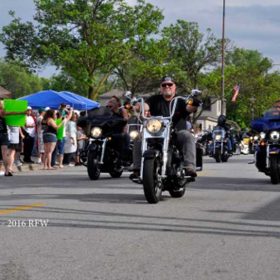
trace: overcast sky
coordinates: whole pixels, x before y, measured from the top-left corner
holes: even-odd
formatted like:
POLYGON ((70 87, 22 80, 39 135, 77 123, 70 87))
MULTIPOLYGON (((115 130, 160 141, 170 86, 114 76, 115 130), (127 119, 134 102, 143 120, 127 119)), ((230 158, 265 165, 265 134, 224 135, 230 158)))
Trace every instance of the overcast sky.
MULTIPOLYGON (((280 0, 226 0, 225 36, 231 40, 235 46, 243 48, 257 50, 267 57, 273 60, 273 63, 280 64, 280 0)), ((205 33, 206 29, 210 28, 217 37, 221 38, 222 30, 222 16, 223 0, 149 0, 145 0, 162 9, 165 19, 163 25, 168 25, 171 23, 175 23, 177 19, 183 19, 187 21, 193 21, 198 23, 202 33, 205 33)), ((8 14, 8 10, 14 10, 17 16, 21 17, 24 21, 28 20, 32 20, 32 17, 35 12, 33 0, 0 0, 0 28, 10 22, 11 18, 8 14)), ((50 76, 51 70, 44 71, 42 75, 50 76)), ((3 44, 0 48, 0 56, 4 56, 3 44)), ((129 4, 134 4, 136 0, 128 0, 129 4)))

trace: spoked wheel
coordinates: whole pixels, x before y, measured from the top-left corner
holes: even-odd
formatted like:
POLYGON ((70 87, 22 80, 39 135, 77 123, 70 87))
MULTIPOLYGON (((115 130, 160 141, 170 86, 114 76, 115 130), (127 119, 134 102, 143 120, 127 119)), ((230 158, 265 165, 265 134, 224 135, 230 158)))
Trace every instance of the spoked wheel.
POLYGON ((279 157, 271 157, 270 162, 270 172, 271 182, 272 184, 276 184, 280 183, 280 161, 279 157))
POLYGON ((100 176, 100 169, 98 163, 98 159, 95 152, 89 152, 88 155, 87 165, 87 169, 88 175, 91 180, 97 180, 100 176))
POLYGON ((152 204, 158 203, 161 198, 162 188, 162 182, 160 176, 160 172, 161 168, 159 160, 156 158, 152 158, 154 159, 146 159, 144 160, 143 171, 143 186, 145 197, 148 203, 154 203, 152 204))

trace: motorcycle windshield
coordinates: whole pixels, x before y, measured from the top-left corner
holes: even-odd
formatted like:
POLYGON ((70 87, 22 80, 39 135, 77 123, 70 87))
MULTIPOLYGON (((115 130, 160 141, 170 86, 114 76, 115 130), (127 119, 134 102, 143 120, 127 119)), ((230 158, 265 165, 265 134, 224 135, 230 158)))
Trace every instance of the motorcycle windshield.
POLYGON ((220 138, 225 138, 225 130, 223 129, 214 129, 212 133, 213 139, 214 139, 218 136, 222 137, 220 138))

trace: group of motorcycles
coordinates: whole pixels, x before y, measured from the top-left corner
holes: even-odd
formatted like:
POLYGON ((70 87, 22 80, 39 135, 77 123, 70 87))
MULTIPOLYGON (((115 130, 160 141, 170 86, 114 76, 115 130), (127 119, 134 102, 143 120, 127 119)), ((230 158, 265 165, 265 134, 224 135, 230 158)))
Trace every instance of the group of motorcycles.
MULTIPOLYGON (((144 113, 144 100, 139 98, 136 102, 141 103, 141 112, 136 122, 128 124, 129 142, 128 149, 125 153, 125 160, 123 160, 123 155, 120 146, 124 140, 122 130, 126 124, 122 118, 115 117, 109 109, 102 107, 89 112, 88 115, 79 121, 79 126, 83 127, 89 139, 85 148, 80 155, 81 161, 87 168, 88 175, 91 180, 97 180, 102 172, 110 174, 112 178, 119 178, 126 168, 133 165, 133 146, 136 139, 141 139, 142 150, 141 166, 139 182, 143 185, 143 189, 146 200, 150 203, 155 203, 159 202, 163 191, 168 191, 171 197, 178 198, 184 196, 187 184, 195 180, 194 178, 186 175, 183 166, 183 156, 181 152, 177 147, 174 135, 175 132, 172 126, 172 118, 175 112, 176 104, 179 99, 183 99, 186 101, 198 92, 194 92, 186 97, 179 96, 174 98, 170 105, 170 116, 166 117, 158 116, 147 117, 144 113)), ((250 148, 248 140, 248 153, 253 151, 256 156, 256 167, 262 172, 271 177, 271 181, 274 185, 280 183, 280 132, 272 127, 250 139, 252 144, 250 148)), ((207 154, 218 162, 227 162, 229 158, 237 149, 246 144, 246 140, 242 139, 241 144, 234 140, 231 152, 229 149, 228 141, 232 141, 229 135, 223 127, 216 126, 212 132, 201 134, 196 138, 197 154, 197 170, 202 170, 202 156, 207 154)))
MULTIPOLYGON (((182 99, 186 101, 198 94, 195 90, 192 94, 186 97, 179 96, 174 98, 170 105, 170 115, 167 117, 157 116, 147 117, 144 113, 144 100, 141 98, 136 101, 141 104, 141 112, 136 122, 128 125, 129 141, 129 147, 124 161, 120 149, 120 143, 124 140, 122 130, 125 124, 122 118, 115 117, 111 111, 105 108, 96 109, 88 113, 88 116, 79 120, 78 125, 83 127, 89 139, 87 146, 84 151, 80 156, 83 164, 87 166, 88 177, 92 180, 97 180, 102 172, 109 173, 113 179, 121 176, 125 168, 131 166, 133 162, 132 158, 134 141, 140 137, 142 144, 142 158, 139 181, 143 185, 143 189, 146 200, 150 203, 155 203, 159 202, 163 191, 168 191, 171 197, 178 198, 184 196, 186 185, 196 179, 186 175, 183 165, 183 156, 181 152, 177 147, 174 136, 175 132, 172 124, 172 120, 178 99, 182 99)), ((197 155, 201 155, 198 161, 202 170, 202 153, 197 146, 198 151, 197 155)))
POLYGON ((204 155, 208 155, 216 160, 216 162, 227 162, 228 158, 234 153, 239 154, 255 154, 255 164, 259 172, 261 172, 270 177, 272 184, 280 184, 280 113, 279 109, 274 111, 268 111, 263 118, 255 120, 252 125, 254 127, 261 132, 257 133, 254 129, 254 133, 245 133, 240 137, 233 137, 230 139, 229 135, 224 128, 218 126, 214 128, 212 132, 206 132, 197 136, 197 142, 201 145, 204 155), (232 141, 232 150, 229 151, 228 141, 232 141))

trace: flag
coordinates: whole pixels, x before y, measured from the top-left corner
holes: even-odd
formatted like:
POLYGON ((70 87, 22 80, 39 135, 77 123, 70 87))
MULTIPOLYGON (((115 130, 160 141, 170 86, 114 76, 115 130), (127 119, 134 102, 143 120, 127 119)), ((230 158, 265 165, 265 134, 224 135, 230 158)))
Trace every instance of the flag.
POLYGON ((239 93, 239 89, 240 89, 239 85, 235 85, 233 89, 233 93, 231 101, 234 102, 236 102, 237 97, 239 93))

